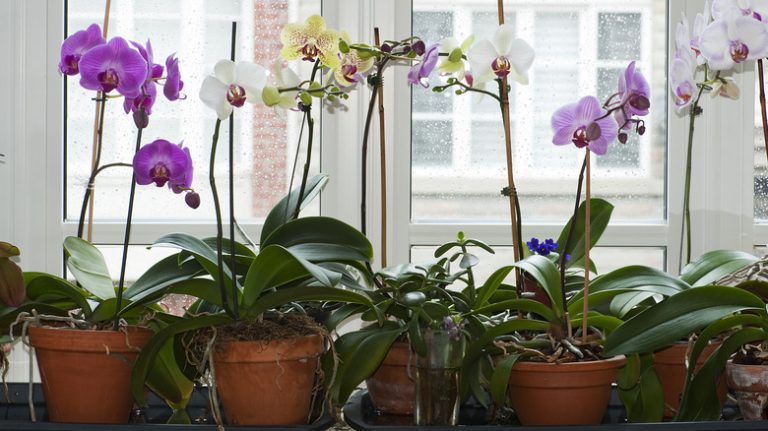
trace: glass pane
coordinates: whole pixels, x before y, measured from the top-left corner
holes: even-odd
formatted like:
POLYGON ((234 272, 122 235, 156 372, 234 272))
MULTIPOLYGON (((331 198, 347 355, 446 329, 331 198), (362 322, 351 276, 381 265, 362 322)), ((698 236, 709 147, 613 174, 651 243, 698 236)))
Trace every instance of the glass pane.
MULTIPOLYGON (((562 222, 569 217, 583 152, 571 148, 552 146, 551 117, 557 108, 587 95, 596 95, 604 99, 617 91, 618 75, 632 59, 649 82, 651 89, 651 114, 645 118, 646 134, 625 144, 612 143, 605 158, 595 157, 592 179, 593 196, 608 200, 616 206, 612 221, 631 223, 664 223, 666 216, 665 198, 666 184, 666 38, 651 35, 666 34, 666 3, 650 0, 626 0, 607 2, 595 0, 542 0, 508 4, 505 12, 515 34, 533 46, 537 56, 529 73, 529 85, 513 84, 510 91, 514 172, 525 223, 562 222)), ((417 162, 413 165, 411 214, 413 222, 508 222, 508 204, 498 193, 506 184, 506 158, 498 104, 489 97, 476 104, 472 95, 453 96, 452 111, 434 111, 423 99, 434 95, 414 89, 413 122, 413 150, 424 143, 419 124, 440 112, 440 120, 452 123, 451 156, 425 170, 417 162)), ((432 0, 413 0, 415 36, 424 28, 438 29, 441 37, 453 36, 461 40, 474 33, 478 39, 492 36, 497 25, 496 1, 432 0), (445 26, 430 14, 453 13, 452 26, 445 26)), ((496 92, 496 84, 490 83, 486 89, 496 92)))
POLYGON ((756 82, 755 87, 754 147, 754 217, 755 223, 768 223, 768 162, 766 156, 766 146, 762 126, 758 84, 756 82))
MULTIPOLYGON (((645 247, 595 247, 590 255, 595 264, 599 274, 604 274, 627 265, 642 265, 664 270, 665 248, 645 247)), ((482 283, 496 270, 505 265, 510 265, 514 260, 512 247, 492 246, 496 254, 490 254, 480 249, 473 248, 471 252, 479 257, 480 263, 474 269, 475 279, 482 283)), ((434 259, 434 252, 437 246, 412 246, 411 251, 411 261, 415 263, 426 262, 434 259)))
MULTIPOLYGON (((195 170, 193 187, 201 196, 203 204, 196 210, 187 208, 182 195, 175 195, 166 188, 143 186, 137 188, 134 216, 135 221, 164 221, 169 220, 214 221, 213 202, 208 181, 210 148, 216 117, 214 112, 201 103, 198 94, 203 79, 210 74, 217 60, 229 58, 231 21, 238 22, 238 42, 235 58, 252 60, 270 69, 281 48, 279 29, 287 22, 303 20, 309 15, 320 12, 321 0, 279 0, 268 2, 253 0, 209 0, 193 2, 178 0, 112 0, 109 34, 144 43, 151 38, 156 63, 164 65, 166 56, 175 52, 179 60, 186 99, 170 103, 161 95, 154 106, 149 126, 143 133, 142 143, 146 144, 160 138, 176 143, 182 142, 190 149, 195 170)), ((264 218, 272 206, 287 191, 301 123, 301 114, 291 111, 282 119, 273 109, 247 104, 235 112, 234 132, 235 188, 236 213, 240 221, 257 221, 264 218)), ((67 79, 66 146, 66 218, 75 222, 78 218, 91 163, 94 131, 94 92, 82 90, 76 77, 67 79)), ((131 161, 137 132, 130 116, 124 113, 121 99, 112 99, 107 104, 101 164, 131 161)), ((106 169, 97 179, 95 195, 95 220, 100 221, 124 220, 131 178, 130 168, 106 169)), ((104 1, 68 0, 67 29, 71 33, 103 20, 104 1)), ((228 208, 228 186, 227 176, 229 128, 226 121, 222 123, 215 168, 217 183, 223 207, 228 208)), ((312 172, 318 172, 320 127, 316 127, 312 172)), ((310 64, 292 64, 300 76, 309 76, 310 64)), ((319 206, 317 202, 307 213, 317 213, 319 206)), ((306 132, 301 151, 306 149, 306 132)))
POLYGON ((413 141, 413 163, 414 167, 423 166, 441 166, 450 165, 452 160, 452 149, 450 145, 452 137, 451 123, 446 121, 420 121, 414 122, 413 141))

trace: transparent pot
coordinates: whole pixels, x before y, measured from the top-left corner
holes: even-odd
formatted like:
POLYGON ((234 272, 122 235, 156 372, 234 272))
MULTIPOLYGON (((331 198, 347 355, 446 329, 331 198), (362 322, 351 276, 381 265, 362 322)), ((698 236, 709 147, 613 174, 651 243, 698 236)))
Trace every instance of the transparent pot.
POLYGON ((460 368, 464 356, 465 346, 464 336, 445 330, 439 330, 427 329, 424 334, 426 349, 426 356, 418 355, 416 368, 414 417, 416 425, 424 426, 429 425, 454 426, 458 424, 460 402, 459 387, 460 368))

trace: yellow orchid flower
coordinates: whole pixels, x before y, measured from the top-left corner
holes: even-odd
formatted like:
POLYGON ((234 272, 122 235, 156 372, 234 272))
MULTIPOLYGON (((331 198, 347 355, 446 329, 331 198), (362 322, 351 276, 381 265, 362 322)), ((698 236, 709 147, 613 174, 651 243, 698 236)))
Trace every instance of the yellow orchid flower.
POLYGON ((285 25, 281 33, 281 40, 283 44, 281 55, 284 59, 290 61, 300 59, 308 61, 314 61, 318 59, 325 65, 331 68, 338 68, 339 60, 338 52, 339 35, 335 30, 327 29, 324 19, 319 15, 312 15, 302 24, 290 23, 285 25))
MULTIPOLYGON (((375 59, 373 56, 365 59, 361 58, 357 50, 353 49, 349 49, 348 53, 339 53, 340 60, 337 67, 332 68, 332 72, 335 80, 340 86, 347 87, 355 85, 363 75, 373 67, 375 59)), ((347 45, 351 44, 350 38, 347 33, 342 31, 340 37, 347 45)))

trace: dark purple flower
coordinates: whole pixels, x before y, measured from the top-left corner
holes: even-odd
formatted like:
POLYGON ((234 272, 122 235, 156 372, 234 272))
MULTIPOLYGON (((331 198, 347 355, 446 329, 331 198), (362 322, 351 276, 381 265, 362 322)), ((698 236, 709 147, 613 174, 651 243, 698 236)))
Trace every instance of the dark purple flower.
POLYGON ((67 75, 77 75, 80 69, 79 64, 82 57, 87 51, 96 46, 105 44, 105 40, 102 36, 100 25, 93 23, 85 30, 79 31, 71 35, 62 43, 59 67, 60 72, 67 75))
POLYGON ((613 119, 606 117, 605 110, 601 108, 599 101, 593 96, 585 96, 576 103, 569 104, 562 107, 555 112, 551 120, 551 126, 554 133, 553 141, 554 145, 565 145, 573 143, 579 148, 587 147, 597 155, 606 154, 609 143, 616 139, 619 128, 613 119))
POLYGON ((124 38, 116 37, 105 44, 94 47, 83 55, 79 64, 81 77, 80 83, 85 89, 100 91, 107 93, 115 89, 124 96, 132 98, 137 96, 148 75, 148 63, 137 50, 132 48, 124 38))
POLYGON ((623 74, 619 76, 618 92, 621 103, 625 108, 615 111, 615 117, 620 129, 628 129, 633 126, 628 120, 635 116, 640 117, 648 115, 649 109, 650 88, 646 80, 640 71, 635 69, 635 61, 632 61, 627 67, 623 74))
POLYGON ((427 48, 419 63, 411 67, 408 73, 408 81, 412 84, 419 84, 425 88, 429 88, 429 83, 428 78, 437 65, 439 44, 434 44, 427 48))
POLYGON ((450 338, 454 340, 459 340, 461 336, 461 332, 464 328, 466 323, 460 316, 445 316, 442 323, 442 329, 448 331, 450 338))
POLYGON ((423 40, 419 40, 412 44, 412 48, 415 53, 420 56, 424 54, 426 49, 426 46, 424 41, 423 40))
POLYGON ((175 54, 171 54, 166 60, 166 67, 167 75, 163 90, 164 94, 168 100, 173 101, 180 99, 180 92, 183 88, 184 83, 181 79, 178 63, 180 62, 175 58, 175 54))
POLYGON ((136 177, 136 182, 141 185, 146 185, 154 183, 159 187, 165 186, 166 182, 174 193, 180 193, 191 188, 193 174, 193 166, 191 156, 188 148, 182 148, 182 144, 176 145, 161 139, 159 139, 142 147, 135 155, 133 161, 133 166, 136 177))
POLYGON ((557 250, 558 245, 552 238, 547 238, 542 244, 537 237, 532 237, 530 241, 526 242, 526 244, 532 254, 537 254, 542 256, 546 256, 553 252, 557 250))

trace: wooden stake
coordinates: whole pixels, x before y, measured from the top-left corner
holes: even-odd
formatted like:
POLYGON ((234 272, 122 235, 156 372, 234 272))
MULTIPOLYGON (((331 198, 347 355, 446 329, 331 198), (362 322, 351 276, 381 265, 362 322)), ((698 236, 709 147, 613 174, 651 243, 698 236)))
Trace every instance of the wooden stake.
MULTIPOLYGON (((377 72, 380 83, 378 87, 379 138, 380 144, 380 186, 381 196, 380 200, 381 220, 381 268, 387 267, 387 179, 386 156, 385 131, 385 121, 383 79, 383 68, 378 65, 377 72)), ((379 31, 379 27, 374 27, 374 39, 376 46, 381 46, 379 31)))
MULTIPOLYGON (((518 228, 517 207, 518 197, 514 182, 513 167, 513 160, 511 136, 511 129, 509 107, 508 84, 507 77, 503 77, 501 87, 501 106, 505 140, 508 188, 509 192, 510 218, 512 230, 513 251, 514 261, 516 262, 520 260, 520 241, 518 228)), ((504 25, 504 9, 503 0, 498 0, 497 5, 498 19, 499 25, 504 25)), ((522 288, 522 278, 519 270, 516 270, 516 284, 522 288)))
POLYGON ((583 299, 582 334, 582 343, 586 344, 587 341, 588 311, 589 306, 588 301, 589 290, 590 266, 590 246, 591 240, 590 236, 591 220, 591 174, 590 151, 587 147, 586 152, 586 161, 585 212, 585 248, 584 265, 585 269, 584 276, 583 299))
MULTIPOLYGON (((99 116, 101 100, 101 96, 100 92, 96 102, 92 142, 92 150, 91 171, 97 168, 95 165, 96 161, 98 140, 99 116)), ((92 242, 92 230, 94 210, 94 205, 95 193, 93 190, 90 195, 87 228, 87 234, 86 239, 90 242, 92 242)), ((102 36, 106 39, 108 35, 109 21, 111 5, 111 0, 106 0, 105 7, 102 30, 102 36)))
POLYGON ((758 68, 759 90, 759 98, 761 109, 761 113, 763 133, 764 143, 765 148, 766 152, 766 157, 768 157, 768 116, 766 110, 766 103, 765 88, 764 75, 763 60, 758 58, 757 62, 758 68))

